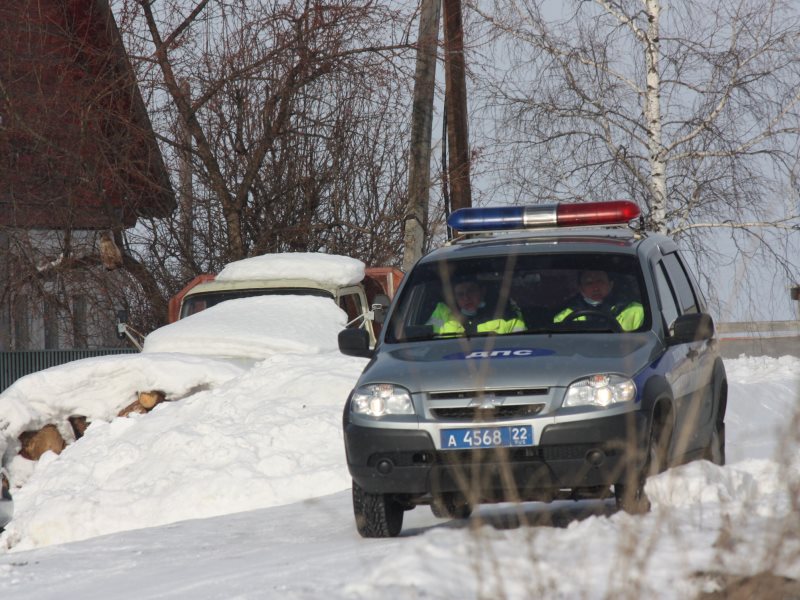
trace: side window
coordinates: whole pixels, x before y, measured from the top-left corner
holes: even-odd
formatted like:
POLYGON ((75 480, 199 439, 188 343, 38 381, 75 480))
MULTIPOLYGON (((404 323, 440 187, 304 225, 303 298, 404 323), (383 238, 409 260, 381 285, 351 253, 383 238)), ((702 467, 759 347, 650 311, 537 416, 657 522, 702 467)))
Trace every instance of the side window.
POLYGON ((707 301, 698 283, 698 281, 684 256, 679 252, 675 254, 683 268, 695 292, 695 296, 697 300, 697 306, 699 311, 704 312, 707 310, 707 301))
POLYGON ((687 276, 682 266, 674 253, 664 256, 663 260, 669 280, 672 286, 678 301, 679 307, 680 314, 699 312, 697 301, 687 276))
POLYGON ((665 325, 669 328, 678 316, 679 312, 673 292, 667 278, 664 264, 660 261, 655 269, 656 283, 661 305, 661 310, 665 325))
MULTIPOLYGON (((347 314, 348 323, 351 323, 355 319, 363 314, 364 308, 360 296, 356 293, 340 295, 339 301, 339 305, 347 314)), ((361 321, 357 321, 349 326, 351 327, 359 327, 363 324, 361 321)))

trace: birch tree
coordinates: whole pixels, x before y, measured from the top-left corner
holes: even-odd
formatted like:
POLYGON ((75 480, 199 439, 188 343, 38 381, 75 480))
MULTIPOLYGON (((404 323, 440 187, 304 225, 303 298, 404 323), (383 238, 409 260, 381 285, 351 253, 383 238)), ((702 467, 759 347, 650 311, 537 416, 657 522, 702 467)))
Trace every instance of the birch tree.
POLYGON ((483 50, 492 67, 483 71, 489 82, 483 104, 497 122, 497 164, 505 188, 527 201, 574 201, 629 197, 643 208, 645 228, 675 236, 695 248, 702 261, 723 260, 706 241, 708 228, 726 228, 737 251, 760 254, 771 259, 786 280, 798 279, 798 264, 789 248, 798 225, 798 159, 800 127, 800 6, 781 0, 718 0, 710 3, 691 0, 603 0, 560 2, 544 0, 498 0, 470 3, 494 35, 496 44, 483 50))

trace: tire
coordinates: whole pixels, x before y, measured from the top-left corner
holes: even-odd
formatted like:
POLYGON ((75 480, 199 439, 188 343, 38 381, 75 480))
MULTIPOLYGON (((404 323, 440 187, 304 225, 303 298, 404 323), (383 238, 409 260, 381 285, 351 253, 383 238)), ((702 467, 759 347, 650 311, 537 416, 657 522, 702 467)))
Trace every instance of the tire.
POLYGON ((668 463, 668 450, 670 442, 671 432, 667 418, 666 422, 655 421, 652 427, 648 442, 647 453, 645 463, 638 474, 629 474, 623 482, 614 484, 614 491, 616 504, 619 509, 632 514, 644 514, 650 510, 651 505, 644 489, 646 480, 649 476, 658 474, 666 470, 668 463))
POLYGON ((353 507, 357 530, 361 536, 367 538, 377 538, 396 537, 402 529, 404 507, 389 494, 373 494, 366 492, 353 481, 352 488, 353 507))
POLYGON ((455 493, 446 493, 434 499, 430 506, 433 514, 438 518, 459 519, 467 519, 472 514, 473 508, 463 495, 455 493))
POLYGON ((725 422, 718 422, 712 432, 708 447, 705 449, 704 458, 717 465, 722 466, 726 465, 725 438, 725 422))
POLYGON ((646 495, 643 482, 639 483, 632 484, 614 484, 614 490, 616 505, 618 509, 633 515, 644 514, 650 510, 650 502, 646 495))

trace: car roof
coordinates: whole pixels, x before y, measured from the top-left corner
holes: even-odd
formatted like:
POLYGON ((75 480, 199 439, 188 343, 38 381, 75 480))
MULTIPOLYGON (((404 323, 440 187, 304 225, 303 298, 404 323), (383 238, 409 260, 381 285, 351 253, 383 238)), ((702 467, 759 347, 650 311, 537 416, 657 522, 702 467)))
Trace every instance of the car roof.
POLYGON ((675 245, 670 239, 662 235, 650 233, 640 233, 624 227, 608 227, 606 228, 570 228, 507 232, 494 232, 487 234, 465 236, 451 241, 422 258, 420 262, 427 262, 463 258, 491 256, 501 256, 511 253, 568 253, 589 252, 627 254, 635 254, 641 249, 657 245, 661 246, 664 251, 671 251, 675 245))
POLYGON ((199 284, 186 293, 185 298, 199 294, 228 291, 295 288, 300 289, 314 289, 328 292, 335 296, 338 289, 344 286, 337 286, 325 285, 318 282, 306 279, 279 279, 261 280, 254 279, 250 280, 213 280, 199 284))

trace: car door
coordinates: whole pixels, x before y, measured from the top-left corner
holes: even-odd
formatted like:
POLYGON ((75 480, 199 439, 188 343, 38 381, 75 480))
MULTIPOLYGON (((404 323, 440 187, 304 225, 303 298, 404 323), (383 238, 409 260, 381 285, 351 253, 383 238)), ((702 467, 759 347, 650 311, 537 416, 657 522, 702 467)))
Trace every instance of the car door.
MULTIPOLYGON (((674 364, 667 377, 672 389, 676 410, 676 426, 673 437, 673 445, 677 455, 681 455, 699 449, 706 437, 702 434, 711 420, 713 401, 710 373, 713 366, 713 356, 707 340, 671 345, 669 351, 674 364)), ((671 330, 675 319, 684 314, 701 312, 702 303, 675 251, 662 256, 655 266, 656 283, 662 306, 662 312, 667 332, 671 330)))
POLYGON ((365 295, 362 289, 356 286, 342 288, 338 292, 337 304, 347 313, 348 327, 359 328, 364 328, 368 333, 370 337, 370 346, 374 346, 376 342, 371 320, 367 318, 367 310, 365 295))

